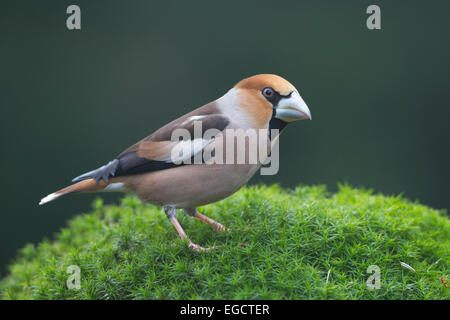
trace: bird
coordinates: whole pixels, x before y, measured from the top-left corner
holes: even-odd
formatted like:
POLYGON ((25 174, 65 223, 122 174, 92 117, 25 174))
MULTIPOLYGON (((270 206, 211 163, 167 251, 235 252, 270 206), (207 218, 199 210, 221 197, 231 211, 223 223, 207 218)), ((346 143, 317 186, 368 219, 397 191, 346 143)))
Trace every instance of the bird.
POLYGON ((271 132, 281 132, 288 123, 299 120, 312 120, 311 112, 295 87, 285 79, 275 74, 258 74, 239 81, 221 97, 170 122, 125 150, 105 165, 74 178, 71 185, 52 193, 41 199, 40 206, 68 194, 83 192, 114 191, 132 192, 143 201, 163 207, 166 215, 177 231, 182 241, 187 241, 189 248, 197 252, 214 250, 214 247, 203 247, 193 242, 188 236, 178 221, 177 210, 182 210, 188 215, 210 225, 218 231, 231 231, 220 223, 198 212, 197 207, 216 202, 228 197, 241 188, 257 171, 268 157, 255 162, 249 162, 252 144, 258 143, 258 152, 265 149, 269 155, 274 145, 278 140, 279 134, 272 135, 271 132), (259 137, 258 142, 247 140, 245 144, 245 151, 237 150, 235 145, 228 149, 227 141, 235 142, 239 135, 229 137, 227 132, 247 132, 251 130, 267 132, 259 137), (187 136, 182 139, 178 136, 174 139, 174 132, 187 136), (235 161, 244 154, 244 162, 235 161), (209 151, 209 157, 199 157, 209 151), (215 133, 206 136, 207 131, 215 133), (261 137, 268 137, 263 142, 261 137))

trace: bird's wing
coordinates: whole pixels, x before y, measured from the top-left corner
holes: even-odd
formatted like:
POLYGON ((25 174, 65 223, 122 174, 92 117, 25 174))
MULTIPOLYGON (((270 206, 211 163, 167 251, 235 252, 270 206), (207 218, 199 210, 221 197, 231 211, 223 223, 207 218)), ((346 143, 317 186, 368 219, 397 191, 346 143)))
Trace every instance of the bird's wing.
POLYGON ((180 164, 193 157, 204 149, 208 144, 212 142, 213 138, 205 138, 204 134, 206 130, 214 129, 221 132, 227 127, 230 122, 228 118, 221 114, 208 114, 183 117, 172 122, 158 130, 154 133, 123 152, 117 158, 120 162, 122 174, 132 174, 149 171, 159 170, 172 167, 180 164), (184 151, 179 153, 175 151, 184 151))
POLYGON ((212 129, 222 132, 228 126, 230 122, 229 118, 220 113, 206 114, 201 114, 202 107, 197 112, 188 114, 168 124, 124 151, 115 159, 106 165, 75 178, 74 182, 86 179, 93 178, 98 182, 101 179, 108 181, 111 176, 120 176, 136 174, 161 170, 176 167, 190 162, 197 153, 201 152, 207 145, 213 142, 214 137, 204 138, 205 131, 212 129), (180 136, 183 136, 182 140, 178 140, 180 136))

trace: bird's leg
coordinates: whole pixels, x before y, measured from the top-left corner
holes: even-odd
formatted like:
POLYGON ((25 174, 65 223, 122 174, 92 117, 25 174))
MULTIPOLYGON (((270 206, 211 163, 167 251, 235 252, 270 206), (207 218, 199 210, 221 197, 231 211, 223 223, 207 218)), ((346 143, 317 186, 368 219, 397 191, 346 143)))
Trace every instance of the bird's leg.
POLYGON ((177 215, 176 208, 172 206, 165 206, 164 208, 166 215, 169 219, 176 229, 182 241, 188 240, 188 245, 192 250, 197 252, 202 251, 209 251, 213 249, 214 249, 214 247, 210 247, 206 248, 200 246, 192 242, 187 235, 180 224, 177 218, 177 215))
POLYGON ((226 228, 220 223, 208 217, 197 212, 195 208, 194 209, 190 208, 191 209, 184 209, 185 212, 190 215, 197 219, 198 219, 203 222, 206 223, 210 224, 212 227, 218 231, 228 232, 232 232, 230 228, 226 228))
POLYGON ((194 216, 196 218, 204 222, 204 223, 208 223, 214 228, 218 231, 228 232, 232 232, 230 228, 226 228, 220 223, 208 217, 197 212, 196 212, 194 216))

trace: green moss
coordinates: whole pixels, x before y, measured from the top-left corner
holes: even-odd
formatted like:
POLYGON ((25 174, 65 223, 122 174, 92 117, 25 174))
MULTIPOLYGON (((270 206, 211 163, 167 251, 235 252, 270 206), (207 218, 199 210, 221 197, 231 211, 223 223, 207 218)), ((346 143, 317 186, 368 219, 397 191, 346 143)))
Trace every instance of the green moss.
POLYGON ((36 246, 30 244, 21 250, 7 277, 1 281, 0 291, 4 299, 448 299, 448 290, 445 285, 448 272, 450 241, 450 223, 445 214, 402 198, 373 195, 370 191, 341 186, 338 193, 331 195, 322 187, 299 187, 295 190, 286 190, 276 186, 257 186, 242 189, 232 197, 200 209, 204 213, 232 228, 232 233, 216 233, 208 226, 181 213, 179 217, 183 226, 194 242, 206 246, 221 246, 218 250, 208 253, 194 253, 180 239, 160 208, 145 204, 130 196, 124 197, 120 205, 104 205, 100 199, 95 201, 93 211, 76 217, 57 236, 55 241, 45 240, 36 246), (371 265, 377 265, 381 271, 381 289, 369 290, 365 284, 369 276, 366 269, 371 265), (66 286, 69 265, 78 265, 81 270, 81 288, 68 290, 66 286), (414 268, 415 272, 401 266, 402 261, 414 268))

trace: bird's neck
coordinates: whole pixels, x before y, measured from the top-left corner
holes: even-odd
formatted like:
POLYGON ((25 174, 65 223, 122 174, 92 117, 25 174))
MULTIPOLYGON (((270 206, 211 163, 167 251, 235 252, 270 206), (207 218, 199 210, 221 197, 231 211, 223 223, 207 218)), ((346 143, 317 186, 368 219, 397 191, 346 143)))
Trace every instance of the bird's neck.
POLYGON ((280 132, 283 130, 288 123, 284 121, 274 117, 273 116, 269 122, 269 136, 270 140, 272 138, 271 135, 272 129, 276 129, 280 132))

